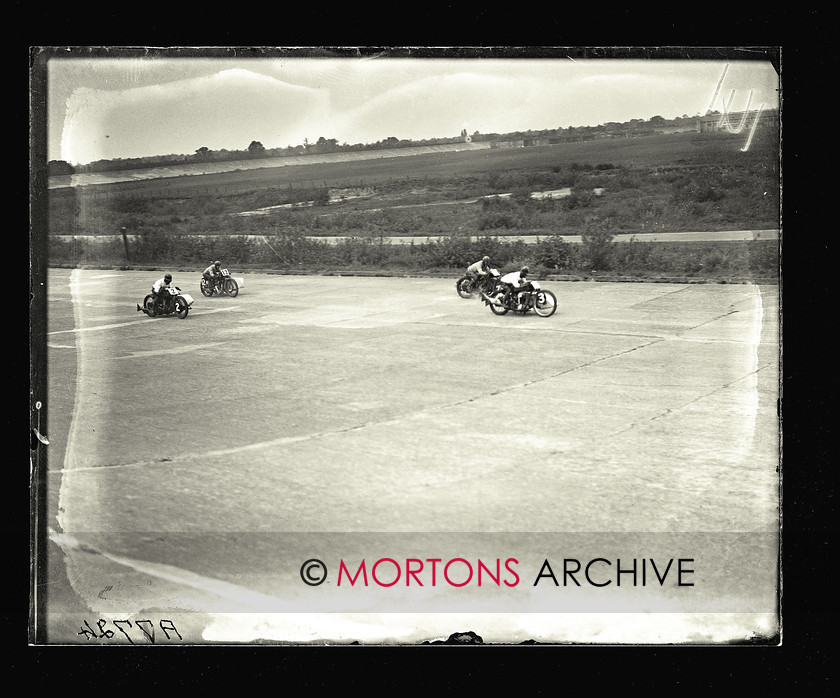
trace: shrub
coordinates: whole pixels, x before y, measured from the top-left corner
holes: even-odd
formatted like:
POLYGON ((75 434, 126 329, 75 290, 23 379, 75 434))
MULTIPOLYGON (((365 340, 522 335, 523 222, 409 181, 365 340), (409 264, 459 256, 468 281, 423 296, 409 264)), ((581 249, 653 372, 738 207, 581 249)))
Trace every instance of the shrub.
POLYGON ((483 211, 510 211, 516 206, 510 197, 502 197, 497 195, 484 198, 481 201, 481 206, 483 211))
POLYGON ((620 190, 633 189, 639 189, 641 186, 641 179, 638 174, 627 172, 622 172, 615 180, 615 187, 620 190))
POLYGON ((679 203, 699 203, 720 201, 725 195, 725 187, 721 186, 713 174, 709 173, 699 180, 691 175, 679 177, 672 184, 672 195, 674 200, 679 203))
POLYGON ((607 228, 605 223, 593 217, 585 219, 585 229, 581 236, 582 240, 579 259, 583 268, 591 270, 608 270, 612 269, 613 262, 614 234, 607 228))
POLYGON ((527 205, 531 200, 531 189, 528 187, 517 187, 512 193, 511 199, 516 205, 520 206, 527 205))
POLYGON ((620 244, 616 244, 613 250, 613 260, 615 267, 628 271, 633 270, 646 270, 654 250, 655 243, 638 241, 634 236, 629 241, 620 244))
POLYGON ((548 269, 559 269, 566 268, 570 265, 572 257, 571 244, 566 242, 564 238, 558 235, 553 235, 536 243, 534 251, 534 256, 535 262, 548 269))
POLYGON ((325 206, 329 204, 330 198, 329 190, 326 188, 320 188, 314 192, 313 197, 314 204, 317 206, 325 206))
POLYGON ((575 186, 569 196, 562 199, 562 208, 567 211, 587 207, 591 204, 594 196, 590 189, 580 189, 575 186))
POLYGON ((515 227, 515 217, 509 213, 491 211, 481 215, 478 220, 476 226, 479 231, 491 229, 510 229, 515 227))
POLYGON ((777 241, 767 240, 753 240, 747 243, 747 254, 748 264, 750 271, 759 276, 765 276, 770 278, 777 277, 780 272, 779 261, 779 247, 777 241))

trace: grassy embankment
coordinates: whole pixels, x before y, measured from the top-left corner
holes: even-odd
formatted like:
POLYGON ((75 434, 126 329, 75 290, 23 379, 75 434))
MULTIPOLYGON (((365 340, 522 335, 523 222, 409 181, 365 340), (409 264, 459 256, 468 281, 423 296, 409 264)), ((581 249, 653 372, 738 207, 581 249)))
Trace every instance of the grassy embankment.
POLYGON ((141 238, 130 245, 128 263, 122 238, 117 234, 111 243, 49 244, 51 265, 146 266, 189 269, 203 266, 215 257, 236 270, 456 274, 486 253, 502 271, 528 263, 537 277, 729 280, 775 281, 778 277, 778 243, 772 241, 697 243, 615 242, 614 234, 773 229, 779 226, 779 166, 777 134, 758 132, 748 152, 740 152, 746 137, 726 134, 692 134, 526 148, 388 158, 327 165, 304 165, 50 191, 50 235, 113 235, 122 229, 141 238), (386 236, 439 237, 419 244, 394 245, 382 240, 386 236), (532 191, 571 189, 570 196, 535 200, 532 191), (510 236, 539 236, 536 245, 513 241, 510 236), (341 235, 348 239, 334 246, 316 238, 341 235), (583 244, 565 242, 563 235, 584 235, 583 244), (278 206, 258 216, 240 214, 278 206))

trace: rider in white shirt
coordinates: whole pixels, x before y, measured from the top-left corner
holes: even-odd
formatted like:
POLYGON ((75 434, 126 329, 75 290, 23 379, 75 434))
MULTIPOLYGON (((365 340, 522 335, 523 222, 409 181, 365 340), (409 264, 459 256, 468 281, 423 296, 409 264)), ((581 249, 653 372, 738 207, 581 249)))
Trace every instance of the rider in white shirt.
MULTIPOLYGON (((516 293, 519 301, 519 294, 523 292, 532 290, 533 286, 526 278, 529 273, 529 268, 525 266, 518 271, 509 273, 501 277, 500 281, 506 286, 505 299, 509 298, 511 293, 516 293)), ((521 308, 521 304, 519 302, 517 310, 521 308)))
POLYGON ((172 275, 166 272, 165 276, 159 279, 153 284, 152 291, 156 303, 163 304, 165 300, 164 290, 169 288, 172 280, 172 275))

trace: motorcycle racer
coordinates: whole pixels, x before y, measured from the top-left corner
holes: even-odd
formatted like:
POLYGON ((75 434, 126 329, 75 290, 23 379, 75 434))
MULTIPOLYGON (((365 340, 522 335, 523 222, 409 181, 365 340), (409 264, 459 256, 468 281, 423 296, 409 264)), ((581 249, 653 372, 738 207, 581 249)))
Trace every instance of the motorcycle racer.
MULTIPOLYGON (((528 266, 524 266, 518 271, 509 273, 500 278, 500 282, 505 285, 504 303, 508 301, 512 293, 516 293, 517 299, 519 301, 519 294, 533 289, 533 285, 526 279, 530 271, 528 266)), ((521 301, 517 305, 517 310, 521 310, 522 306, 521 301)))
POLYGON ((219 282, 221 280, 220 261, 216 260, 204 270, 202 274, 209 284, 211 289, 215 287, 219 282))
POLYGON ((487 275, 490 271, 490 260, 489 256, 484 256, 482 259, 474 263, 467 268, 466 273, 469 276, 474 279, 487 275))
POLYGON ((171 286, 172 276, 170 273, 166 273, 162 278, 157 280, 153 285, 151 291, 155 299, 155 304, 164 305, 166 298, 163 292, 171 286))

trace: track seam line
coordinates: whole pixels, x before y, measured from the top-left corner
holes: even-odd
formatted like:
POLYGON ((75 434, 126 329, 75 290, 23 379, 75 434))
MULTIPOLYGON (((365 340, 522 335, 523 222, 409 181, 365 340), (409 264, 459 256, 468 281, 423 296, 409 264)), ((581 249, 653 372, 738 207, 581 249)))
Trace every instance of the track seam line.
POLYGON ((639 420, 623 428, 609 434, 607 436, 615 436, 633 429, 642 424, 653 422, 669 415, 680 411, 693 404, 719 392, 723 391, 773 365, 773 362, 767 362, 753 370, 721 386, 716 387, 709 391, 690 400, 679 406, 667 408, 666 410, 645 420, 639 420))
POLYGON ((118 464, 105 464, 66 469, 50 470, 48 475, 63 474, 67 475, 77 473, 147 466, 175 464, 195 459, 202 459, 264 449, 275 446, 313 440, 391 424, 396 424, 425 415, 472 403, 482 399, 506 393, 546 381, 640 349, 665 340, 658 338, 650 342, 628 349, 567 369, 536 379, 480 395, 449 403, 430 407, 383 421, 367 422, 339 429, 297 436, 279 438, 251 444, 223 449, 218 449, 200 454, 193 453, 172 457, 118 464))
MULTIPOLYGON (((70 330, 59 330, 46 333, 47 337, 60 334, 77 333, 100 330, 111 329, 132 325, 149 321, 145 318, 138 318, 138 319, 121 323, 116 323, 105 325, 68 329, 70 330)), ((203 311, 199 314, 209 314, 234 310, 242 306, 235 306, 233 307, 214 309, 203 311)))

